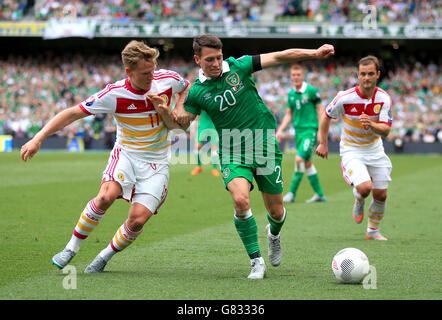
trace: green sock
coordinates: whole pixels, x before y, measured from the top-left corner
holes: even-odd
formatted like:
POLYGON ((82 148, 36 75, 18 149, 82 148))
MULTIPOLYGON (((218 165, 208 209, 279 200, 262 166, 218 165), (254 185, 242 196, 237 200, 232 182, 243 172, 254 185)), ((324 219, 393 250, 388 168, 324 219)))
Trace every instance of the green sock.
POLYGON ((241 239, 250 258, 252 259, 261 256, 258 241, 258 230, 256 222, 253 215, 248 218, 244 220, 240 220, 234 217, 234 223, 239 236, 241 239))
POLYGON ((316 173, 317 174, 309 175, 307 176, 310 183, 312 187, 316 194, 317 193, 320 197, 324 196, 324 194, 320 184, 318 174, 316 173))
POLYGON ((286 217, 286 210, 284 207, 284 215, 281 221, 274 220, 267 212, 267 220, 269 221, 270 225, 270 232, 274 235, 278 235, 285 221, 286 217))
POLYGON ((197 155, 197 162, 198 166, 201 166, 201 163, 200 154, 198 150, 197 155))
POLYGON ((290 192, 292 192, 295 197, 297 191, 304 174, 304 172, 301 172, 295 171, 292 177, 290 188, 290 192))

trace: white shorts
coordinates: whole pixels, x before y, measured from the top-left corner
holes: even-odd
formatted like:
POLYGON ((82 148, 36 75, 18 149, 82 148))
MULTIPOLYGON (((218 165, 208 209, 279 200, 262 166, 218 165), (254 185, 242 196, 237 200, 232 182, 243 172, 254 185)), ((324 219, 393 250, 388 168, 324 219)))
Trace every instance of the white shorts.
POLYGON ((346 156, 342 157, 341 167, 343 176, 345 180, 349 185, 356 186, 367 181, 372 181, 372 189, 388 189, 388 185, 391 180, 391 172, 392 170, 391 163, 388 157, 384 154, 378 163, 366 163, 362 157, 346 156), (372 164, 378 164, 383 162, 383 166, 375 166, 372 164))
POLYGON ((148 163, 132 157, 129 153, 118 147, 114 147, 110 154, 107 166, 102 175, 102 183, 109 181, 113 181, 117 182, 121 185, 122 189, 120 197, 132 203, 136 202, 140 203, 149 209, 152 213, 156 214, 161 206, 164 202, 167 195, 169 178, 169 164, 163 164, 148 163))

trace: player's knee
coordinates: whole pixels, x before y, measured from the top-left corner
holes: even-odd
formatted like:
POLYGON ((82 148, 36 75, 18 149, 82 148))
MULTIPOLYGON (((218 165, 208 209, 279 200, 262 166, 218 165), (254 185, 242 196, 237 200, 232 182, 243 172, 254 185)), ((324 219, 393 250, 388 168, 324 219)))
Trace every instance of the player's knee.
POLYGON ((367 181, 357 186, 356 188, 358 192, 361 196, 365 198, 368 197, 372 189, 372 186, 371 181, 367 181))
POLYGON ((113 203, 117 197, 117 196, 110 192, 100 192, 95 199, 95 202, 98 208, 105 210, 109 208, 113 203))
POLYGON ((270 206, 269 211, 269 216, 275 220, 280 220, 283 218, 284 214, 284 208, 282 204, 280 205, 274 205, 270 206))
POLYGON ((247 211, 250 207, 250 198, 245 195, 241 194, 238 194, 233 196, 234 206, 235 210, 238 211, 247 211))
POLYGON ((385 202, 387 198, 387 190, 373 190, 373 198, 378 201, 381 202, 385 202))
POLYGON ((130 230, 134 232, 137 232, 144 228, 143 227, 147 220, 145 217, 139 216, 129 216, 127 221, 127 225, 130 230))

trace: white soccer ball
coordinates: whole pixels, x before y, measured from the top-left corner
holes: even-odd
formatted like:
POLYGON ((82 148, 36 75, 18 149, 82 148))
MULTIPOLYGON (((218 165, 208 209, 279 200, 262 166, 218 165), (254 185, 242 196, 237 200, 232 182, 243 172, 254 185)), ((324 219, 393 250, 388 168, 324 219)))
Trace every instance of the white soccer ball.
POLYGON ((346 248, 339 251, 334 257, 332 261, 332 269, 336 279, 342 283, 360 283, 369 272, 369 262, 368 258, 361 250, 354 248, 346 248))

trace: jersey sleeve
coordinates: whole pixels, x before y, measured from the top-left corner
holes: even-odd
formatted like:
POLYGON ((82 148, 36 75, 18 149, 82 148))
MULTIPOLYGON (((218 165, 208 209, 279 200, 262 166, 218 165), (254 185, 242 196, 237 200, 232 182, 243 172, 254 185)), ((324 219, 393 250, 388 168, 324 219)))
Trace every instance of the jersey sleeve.
POLYGON ((338 117, 343 114, 343 106, 342 102, 341 95, 342 92, 339 92, 338 94, 329 105, 325 108, 325 112, 328 117, 334 119, 340 118, 338 117))
POLYGON ((166 73, 167 73, 171 82, 172 92, 172 94, 179 93, 183 91, 189 84, 189 82, 185 79, 178 73, 174 71, 168 70, 159 70, 166 73))
POLYGON ((239 67, 241 71, 243 71, 248 74, 250 74, 256 71, 255 69, 254 62, 252 56, 248 55, 245 55, 237 59, 232 58, 228 58, 231 59, 235 63, 237 67, 239 67))
POLYGON ((391 100, 390 96, 387 95, 387 97, 380 111, 379 116, 379 121, 380 123, 384 123, 390 126, 392 125, 393 117, 392 118, 391 100))
POLYGON ((194 87, 190 89, 188 94, 184 103, 184 106, 185 110, 195 115, 199 115, 201 113, 201 109, 198 103, 197 102, 197 96, 194 87))
POLYGON ((80 108, 86 113, 90 115, 93 115, 102 113, 106 114, 107 113, 115 113, 116 104, 112 94, 109 93, 110 84, 106 88, 98 92, 91 96, 87 99, 79 104, 80 108))

